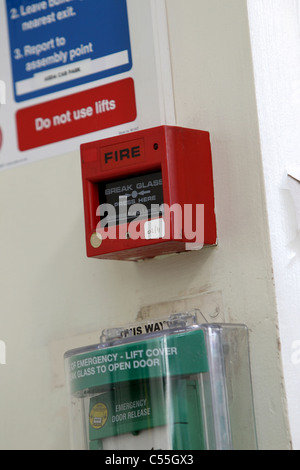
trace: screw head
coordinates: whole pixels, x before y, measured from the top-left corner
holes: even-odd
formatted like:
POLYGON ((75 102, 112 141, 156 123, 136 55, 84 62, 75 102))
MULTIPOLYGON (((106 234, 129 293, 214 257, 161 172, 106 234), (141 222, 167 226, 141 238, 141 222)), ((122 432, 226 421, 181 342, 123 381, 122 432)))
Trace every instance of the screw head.
POLYGON ((93 248, 95 248, 95 249, 100 247, 102 243, 102 235, 96 232, 92 234, 90 238, 90 243, 93 248))

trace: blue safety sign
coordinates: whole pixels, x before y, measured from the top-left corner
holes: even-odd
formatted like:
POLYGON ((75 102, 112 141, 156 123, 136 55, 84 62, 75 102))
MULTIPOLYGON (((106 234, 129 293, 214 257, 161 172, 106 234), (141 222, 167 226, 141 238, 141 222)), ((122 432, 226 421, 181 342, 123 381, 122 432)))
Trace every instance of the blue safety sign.
POLYGON ((14 86, 15 100, 19 102, 30 99, 129 71, 132 66, 132 62, 129 27, 126 0, 6 0, 7 13, 11 51, 11 58, 14 86))

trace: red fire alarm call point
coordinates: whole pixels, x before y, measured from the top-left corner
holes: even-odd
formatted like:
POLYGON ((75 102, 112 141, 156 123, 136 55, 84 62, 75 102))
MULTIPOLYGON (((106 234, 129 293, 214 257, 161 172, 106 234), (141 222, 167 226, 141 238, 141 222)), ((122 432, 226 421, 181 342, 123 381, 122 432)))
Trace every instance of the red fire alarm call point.
POLYGON ((81 145, 81 156, 87 257, 120 260, 138 260, 173 253, 199 249, 206 245, 215 245, 217 240, 215 214, 212 163, 209 132, 170 126, 162 126, 81 145))

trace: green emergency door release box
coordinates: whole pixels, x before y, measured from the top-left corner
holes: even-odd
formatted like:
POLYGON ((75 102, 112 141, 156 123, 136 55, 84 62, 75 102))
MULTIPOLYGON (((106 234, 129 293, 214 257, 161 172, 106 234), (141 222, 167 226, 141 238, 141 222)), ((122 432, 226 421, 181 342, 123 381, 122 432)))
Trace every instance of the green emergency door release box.
POLYGON ((252 392, 247 328, 243 325, 197 324, 195 313, 174 315, 158 323, 164 327, 155 332, 155 322, 136 325, 130 328, 123 328, 104 331, 99 344, 67 352, 65 358, 70 397, 70 414, 72 437, 72 449, 80 450, 256 450, 257 446, 252 392))

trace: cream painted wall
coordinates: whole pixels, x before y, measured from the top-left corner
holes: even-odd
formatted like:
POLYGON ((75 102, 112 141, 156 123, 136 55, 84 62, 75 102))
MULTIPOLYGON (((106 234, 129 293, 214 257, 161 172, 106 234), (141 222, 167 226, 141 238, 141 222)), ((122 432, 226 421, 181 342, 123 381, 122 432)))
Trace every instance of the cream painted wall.
POLYGON ((65 449, 69 448, 67 398, 63 372, 63 352, 73 347, 94 343, 103 328, 117 326, 147 315, 158 315, 162 311, 191 306, 204 310, 207 317, 219 321, 246 323, 250 330, 253 382, 259 443, 261 449, 290 449, 290 437, 279 345, 278 324, 259 132, 246 0, 167 0, 177 124, 211 131, 219 244, 215 248, 138 263, 89 260, 85 257, 79 152, 49 159, 0 174, 0 225, 1 233, 0 256, 0 314, 1 338, 7 345, 7 364, 0 367, 1 401, 0 449, 65 449))
POLYGON ((299 313, 300 295, 299 283, 300 275, 300 221, 298 216, 300 205, 300 183, 290 179, 287 175, 291 168, 300 169, 300 136, 299 132, 300 120, 300 56, 299 25, 300 16, 299 1, 295 0, 282 1, 278 0, 249 0, 248 4, 255 75, 257 103, 258 107, 263 165, 266 188, 268 213, 274 274, 285 380, 292 437, 294 449, 300 450, 300 403, 299 399, 300 377, 300 362, 299 358, 300 344, 300 317, 299 313))

